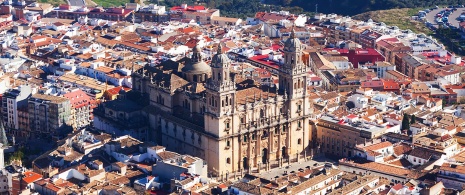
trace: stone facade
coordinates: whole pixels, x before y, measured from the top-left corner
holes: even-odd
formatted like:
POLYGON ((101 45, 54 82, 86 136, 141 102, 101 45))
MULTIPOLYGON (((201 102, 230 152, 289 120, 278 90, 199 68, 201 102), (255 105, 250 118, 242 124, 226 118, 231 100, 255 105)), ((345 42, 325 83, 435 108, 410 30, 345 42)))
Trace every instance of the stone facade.
POLYGON ((150 105, 145 108, 149 119, 149 128, 156 132, 155 139, 169 150, 181 153, 185 153, 205 159, 208 165, 210 174, 216 176, 229 177, 247 172, 265 170, 302 159, 310 152, 311 129, 309 118, 311 110, 308 100, 306 87, 307 67, 302 61, 303 49, 298 38, 292 33, 291 37, 286 41, 284 51, 286 62, 280 67, 278 76, 280 81, 279 88, 272 88, 250 84, 250 80, 244 79, 241 75, 231 72, 231 62, 220 46, 216 55, 212 58, 211 65, 207 65, 202 59, 201 50, 198 46, 194 48, 192 58, 188 58, 172 63, 167 62, 156 67, 146 67, 133 73, 134 91, 148 95, 150 99, 150 105))

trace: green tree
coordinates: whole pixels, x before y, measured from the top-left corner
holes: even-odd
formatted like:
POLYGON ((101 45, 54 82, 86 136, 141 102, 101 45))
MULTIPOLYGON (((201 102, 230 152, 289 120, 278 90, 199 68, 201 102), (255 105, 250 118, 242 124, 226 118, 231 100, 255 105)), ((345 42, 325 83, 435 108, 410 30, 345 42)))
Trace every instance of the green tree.
POLYGON ((414 124, 416 122, 416 118, 414 114, 413 116, 412 114, 410 124, 414 124))
POLYGON ((22 149, 16 151, 9 157, 9 161, 10 163, 14 161, 15 160, 22 160, 24 157, 24 151, 23 153, 22 149))
POLYGON ((405 130, 409 130, 410 128, 410 123, 409 116, 406 114, 403 115, 402 125, 402 129, 405 130))

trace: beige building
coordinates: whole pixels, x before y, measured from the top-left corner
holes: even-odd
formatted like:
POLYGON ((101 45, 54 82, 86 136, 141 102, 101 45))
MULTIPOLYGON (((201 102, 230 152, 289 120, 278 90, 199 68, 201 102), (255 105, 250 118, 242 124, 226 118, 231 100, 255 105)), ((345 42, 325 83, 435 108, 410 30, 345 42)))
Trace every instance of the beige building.
POLYGON ((192 11, 187 11, 183 12, 183 19, 195 20, 196 23, 201 24, 211 24, 212 22, 212 18, 215 17, 219 17, 220 15, 220 10, 216 9, 206 9, 208 10, 192 11))
POLYGON ((236 26, 241 24, 242 23, 242 19, 238 18, 231 18, 227 17, 213 16, 212 19, 212 24, 214 24, 220 26, 236 26))
POLYGON ((222 53, 220 45, 217 53, 212 60, 211 67, 203 61, 200 47, 194 47, 192 58, 181 59, 178 63, 168 62, 156 67, 146 67, 137 71, 133 75, 134 91, 150 96, 150 105, 144 109, 148 114, 150 129, 154 129, 159 142, 169 150, 181 153, 185 153, 205 159, 208 165, 210 174, 220 176, 230 176, 247 172, 263 170, 283 165, 289 161, 294 162, 305 157, 309 152, 309 145, 312 132, 309 125, 310 105, 307 100, 306 79, 307 67, 302 60, 302 45, 292 32, 291 38, 286 41, 284 49, 284 56, 286 61, 279 70, 279 88, 267 88, 254 85, 240 75, 236 75, 230 72, 231 63, 227 55, 222 53))
POLYGON ((63 97, 54 96, 50 95, 38 94, 38 93, 31 96, 28 101, 29 125, 32 136, 37 136, 41 135, 46 136, 52 136, 59 139, 65 134, 63 128, 68 125, 72 126, 71 113, 71 107, 70 100, 63 97))

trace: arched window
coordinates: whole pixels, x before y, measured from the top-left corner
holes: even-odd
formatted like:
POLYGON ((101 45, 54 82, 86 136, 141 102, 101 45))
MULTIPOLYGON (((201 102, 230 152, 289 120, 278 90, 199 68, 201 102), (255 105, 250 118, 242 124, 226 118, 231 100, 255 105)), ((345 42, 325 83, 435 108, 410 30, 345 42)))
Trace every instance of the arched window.
POLYGON ((229 97, 227 95, 226 97, 226 106, 228 106, 229 101, 229 97))
POLYGON ((226 162, 228 164, 232 163, 229 161, 231 161, 229 157, 228 159, 227 157, 226 162))
POLYGON ((230 142, 231 141, 227 140, 226 145, 228 148, 230 146, 230 142))
POLYGON ((302 140, 299 138, 298 141, 299 146, 300 145, 302 140))
POLYGON ((221 73, 218 73, 218 80, 221 80, 221 73))
POLYGON ((220 106, 224 107, 225 105, 224 100, 222 100, 222 105, 220 106))

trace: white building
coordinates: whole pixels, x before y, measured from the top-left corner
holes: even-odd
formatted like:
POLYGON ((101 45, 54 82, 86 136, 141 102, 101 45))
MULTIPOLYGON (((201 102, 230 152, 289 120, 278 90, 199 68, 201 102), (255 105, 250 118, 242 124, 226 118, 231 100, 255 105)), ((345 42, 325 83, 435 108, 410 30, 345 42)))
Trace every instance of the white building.
POLYGON ((8 91, 4 94, 2 98, 3 122, 6 128, 9 129, 14 130, 18 130, 19 128, 19 123, 18 110, 21 109, 27 109, 28 98, 32 95, 32 90, 30 86, 26 85, 22 85, 16 89, 12 89, 8 91))

